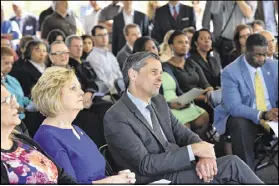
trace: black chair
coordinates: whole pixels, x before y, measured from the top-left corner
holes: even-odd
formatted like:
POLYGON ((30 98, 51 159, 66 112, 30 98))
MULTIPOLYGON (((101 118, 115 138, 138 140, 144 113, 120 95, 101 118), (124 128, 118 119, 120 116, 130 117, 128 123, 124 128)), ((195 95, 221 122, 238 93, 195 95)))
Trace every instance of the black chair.
POLYGON ((270 165, 272 165, 276 167, 276 168, 278 172, 278 166, 274 160, 275 155, 278 154, 278 140, 276 140, 274 144, 273 144, 267 149, 263 141, 264 135, 263 133, 259 133, 257 138, 254 143, 254 151, 256 159, 255 170, 256 171, 258 171, 270 165))
POLYGON ((114 83, 114 84, 119 96, 121 96, 122 92, 125 91, 126 87, 124 81, 124 79, 123 78, 119 78, 115 80, 114 83))
POLYGON ((116 166, 116 165, 108 148, 108 145, 106 144, 102 146, 99 149, 100 153, 102 154, 106 161, 106 176, 110 176, 115 175, 118 173, 116 166))

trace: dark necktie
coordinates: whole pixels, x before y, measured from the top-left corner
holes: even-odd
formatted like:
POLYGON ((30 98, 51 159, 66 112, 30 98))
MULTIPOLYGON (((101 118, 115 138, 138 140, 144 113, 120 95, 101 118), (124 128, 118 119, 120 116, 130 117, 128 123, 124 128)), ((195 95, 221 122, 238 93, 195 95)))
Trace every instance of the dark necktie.
POLYGON ((176 20, 178 15, 177 10, 176 12, 176 8, 177 7, 173 6, 173 16, 174 20, 176 20))
POLYGON ((155 112, 151 105, 149 105, 148 104, 147 109, 149 109, 150 113, 150 115, 153 127, 153 130, 157 137, 161 138, 161 140, 166 141, 164 137, 160 128, 160 125, 155 113, 155 112))
POLYGON ((171 150, 175 150, 179 148, 179 146, 175 144, 170 143, 165 139, 161 130, 160 125, 154 110, 151 105, 149 105, 145 108, 149 109, 150 113, 150 115, 153 127, 153 130, 157 138, 162 145, 165 151, 171 150))

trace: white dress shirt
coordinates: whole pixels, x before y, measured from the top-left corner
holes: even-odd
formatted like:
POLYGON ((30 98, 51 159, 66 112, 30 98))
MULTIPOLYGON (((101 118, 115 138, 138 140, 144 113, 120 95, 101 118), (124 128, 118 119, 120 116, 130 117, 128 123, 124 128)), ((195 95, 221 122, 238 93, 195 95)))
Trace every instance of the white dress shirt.
POLYGON ((45 71, 46 67, 46 65, 44 63, 40 64, 34 62, 30 60, 29 61, 39 72, 43 73, 45 71))
POLYGON ((111 93, 117 93, 117 92, 114 86, 114 81, 119 78, 123 78, 122 73, 120 69, 119 64, 115 56, 110 52, 106 49, 102 49, 100 48, 94 47, 86 59, 90 64, 94 70, 99 79, 103 81, 109 88, 111 93))
POLYGON ((87 35, 91 35, 91 32, 94 26, 96 26, 98 24, 99 16, 99 15, 101 11, 101 9, 97 11, 93 10, 91 14, 85 16, 82 22, 83 24, 84 30, 87 35))
MULTIPOLYGON (((249 71, 251 79, 253 84, 254 89, 255 91, 255 81, 254 83, 255 75, 256 71, 257 71, 261 79, 264 91, 265 101, 267 108, 267 110, 270 110, 272 108, 267 89, 262 72, 262 71, 260 67, 256 68, 252 67, 246 60, 245 56, 244 55, 244 60, 247 67, 249 71)), ((256 102, 256 96, 255 99, 254 99, 252 108, 255 109, 257 109, 256 102)), ((258 116, 258 120, 259 118, 261 112, 259 112, 258 116)))
POLYGON ((134 10, 131 11, 130 15, 127 15, 123 9, 123 14, 125 25, 134 23, 134 10))

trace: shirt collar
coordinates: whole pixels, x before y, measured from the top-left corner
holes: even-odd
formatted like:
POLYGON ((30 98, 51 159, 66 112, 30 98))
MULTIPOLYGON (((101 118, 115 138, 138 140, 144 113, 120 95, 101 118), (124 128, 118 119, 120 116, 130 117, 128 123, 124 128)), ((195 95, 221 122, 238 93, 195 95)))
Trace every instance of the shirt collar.
POLYGON ((177 8, 176 9, 179 7, 180 3, 178 2, 175 6, 172 5, 169 3, 168 2, 169 8, 173 9, 173 7, 177 8))
POLYGON ((124 10, 123 8, 123 15, 128 17, 133 16, 134 16, 134 11, 133 8, 130 15, 127 15, 125 11, 124 10))
POLYGON ((129 44, 127 41, 126 44, 131 51, 133 51, 133 47, 130 45, 129 44))
POLYGON ((127 94, 128 96, 131 100, 136 106, 139 110, 143 110, 146 109, 147 106, 151 104, 151 103, 148 104, 136 97, 131 94, 128 90, 127 88, 127 94))
POLYGON ((99 52, 106 53, 108 52, 108 49, 106 48, 102 48, 94 47, 93 50, 95 50, 99 52))

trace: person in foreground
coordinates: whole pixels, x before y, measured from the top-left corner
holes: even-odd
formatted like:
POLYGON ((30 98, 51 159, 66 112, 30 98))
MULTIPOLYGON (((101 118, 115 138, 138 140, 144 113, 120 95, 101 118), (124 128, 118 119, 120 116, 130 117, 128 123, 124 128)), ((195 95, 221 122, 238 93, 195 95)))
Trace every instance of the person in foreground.
POLYGON ((62 67, 49 67, 44 73, 33 88, 31 93, 35 104, 42 114, 46 116, 46 118, 34 136, 34 140, 38 142, 45 151, 70 175, 80 184, 96 184, 119 183, 124 184, 129 183, 131 184, 135 182, 135 174, 130 172, 129 170, 120 171, 118 175, 105 178, 105 160, 94 143, 84 131, 72 123, 79 111, 83 109, 83 97, 84 93, 76 76, 74 70, 62 67))
MULTIPOLYGON (((271 59, 267 58, 268 52, 268 42, 265 37, 260 34, 252 34, 247 38, 246 45, 246 52, 224 69, 221 76, 222 96, 223 103, 215 108, 214 111, 215 126, 219 134, 229 134, 231 137, 232 148, 233 154, 237 155, 253 169, 255 168, 254 155, 254 142, 257 137, 258 132, 266 127, 266 125, 261 126, 259 125, 261 120, 278 122, 278 63, 271 59)), ((274 133, 271 129, 268 134, 267 130, 264 135, 265 141, 269 140, 274 133)))
POLYGON ((136 173, 137 184, 149 183, 156 180, 163 179, 169 180, 174 184, 195 184, 204 183, 221 184, 234 183, 249 184, 247 183, 259 184, 263 183, 245 163, 236 156, 227 156, 216 159, 213 145, 203 141, 197 135, 181 124, 174 116, 170 110, 163 96, 158 93, 162 82, 161 76, 162 72, 162 67, 157 54, 145 52, 138 52, 128 57, 123 66, 123 74, 125 83, 128 88, 119 100, 107 111, 104 121, 104 130, 109 149, 117 166, 127 168, 136 173))
POLYGON ((19 105, 16 100, 15 95, 10 94, 6 87, 1 82, 1 184, 66 184, 75 184, 76 182, 69 176, 42 150, 39 145, 30 138, 16 131, 15 127, 21 123, 21 120, 19 119, 18 110, 19 105))

